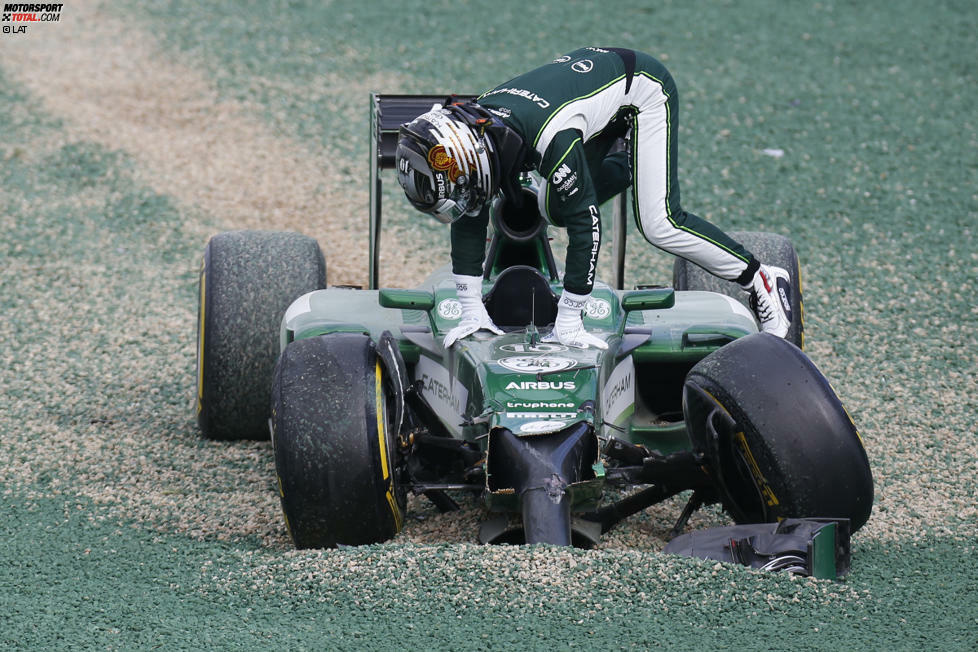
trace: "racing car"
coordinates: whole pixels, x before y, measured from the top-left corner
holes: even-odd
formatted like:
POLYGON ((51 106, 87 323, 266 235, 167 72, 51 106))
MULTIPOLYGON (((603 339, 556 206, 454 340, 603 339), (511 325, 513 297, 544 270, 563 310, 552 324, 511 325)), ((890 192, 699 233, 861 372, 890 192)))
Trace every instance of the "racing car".
POLYGON ((625 203, 613 200, 615 278, 596 281, 583 319, 588 331, 608 343, 607 350, 572 348, 542 341, 553 325, 563 275, 551 248, 547 222, 537 210, 535 179, 524 177, 521 208, 499 199, 491 206, 492 237, 488 244, 482 292, 487 311, 503 334, 479 332, 446 349, 441 341, 462 315, 448 265, 438 268, 417 288, 380 287, 381 171, 392 167, 398 126, 445 100, 443 96, 371 95, 370 271, 368 287, 327 287, 325 259, 315 239, 294 232, 236 231, 217 234, 207 243, 200 272, 196 408, 202 435, 220 440, 272 438, 279 493, 287 529, 298 549, 381 543, 397 535, 405 523, 408 493, 427 498, 443 511, 457 509, 460 498, 470 494, 483 502, 489 515, 479 528, 479 541, 590 546, 624 518, 686 491, 688 498, 671 534, 681 533, 695 509, 719 502, 735 523, 774 523, 788 518, 819 517, 845 520, 854 532, 870 518, 874 482, 859 432, 827 380, 804 352, 800 262, 789 239, 769 232, 732 234, 767 263, 788 269, 797 287, 790 299, 795 320, 785 340, 761 332, 738 289, 677 258, 671 285, 624 288, 625 203))

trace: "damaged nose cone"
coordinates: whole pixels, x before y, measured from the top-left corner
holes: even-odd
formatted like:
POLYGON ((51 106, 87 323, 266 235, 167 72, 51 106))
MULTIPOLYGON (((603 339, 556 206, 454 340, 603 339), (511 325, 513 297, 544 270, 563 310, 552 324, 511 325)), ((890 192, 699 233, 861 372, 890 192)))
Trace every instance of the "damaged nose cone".
POLYGON ((544 543, 570 546, 573 540, 571 510, 573 499, 567 489, 576 483, 593 478, 592 466, 597 454, 596 440, 591 425, 585 422, 579 422, 565 429, 551 433, 519 437, 506 428, 497 428, 490 435, 487 465, 489 492, 513 493, 518 497, 526 544, 544 543))

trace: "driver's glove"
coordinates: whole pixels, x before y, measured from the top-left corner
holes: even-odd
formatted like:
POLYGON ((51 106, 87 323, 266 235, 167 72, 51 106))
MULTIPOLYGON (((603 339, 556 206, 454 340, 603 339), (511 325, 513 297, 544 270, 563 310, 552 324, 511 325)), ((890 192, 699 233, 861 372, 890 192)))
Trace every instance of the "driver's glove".
POLYGON ((543 342, 558 342, 566 346, 585 349, 593 346, 599 349, 608 349, 607 343, 599 338, 588 333, 584 328, 582 320, 582 312, 585 308, 591 294, 580 295, 569 292, 565 288, 558 302, 558 310, 553 331, 542 339, 543 342))
POLYGON ((445 349, 451 347, 456 341, 472 334, 481 329, 486 329, 500 335, 504 333, 491 320, 482 301, 482 277, 461 275, 454 275, 458 299, 462 308, 462 313, 459 325, 448 332, 444 340, 445 349))

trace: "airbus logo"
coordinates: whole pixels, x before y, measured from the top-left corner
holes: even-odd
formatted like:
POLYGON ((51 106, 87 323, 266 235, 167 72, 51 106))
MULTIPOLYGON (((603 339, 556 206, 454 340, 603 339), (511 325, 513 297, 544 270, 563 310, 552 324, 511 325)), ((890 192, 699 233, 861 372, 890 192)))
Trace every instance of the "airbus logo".
POLYGON ((519 382, 513 381, 506 386, 506 390, 576 390, 576 383, 573 381, 523 381, 519 382))

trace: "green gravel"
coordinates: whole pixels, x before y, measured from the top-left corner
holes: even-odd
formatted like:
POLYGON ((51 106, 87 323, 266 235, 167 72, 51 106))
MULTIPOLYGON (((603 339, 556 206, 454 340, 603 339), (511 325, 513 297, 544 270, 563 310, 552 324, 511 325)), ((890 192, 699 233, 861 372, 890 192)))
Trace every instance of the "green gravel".
POLYGON ((761 574, 738 567, 684 558, 627 551, 586 552, 537 546, 519 549, 453 544, 391 544, 344 550, 299 553, 189 539, 90 517, 96 507, 77 498, 0 503, 0 529, 9 561, 0 571, 0 604, 6 619, 0 644, 24 649, 263 648, 269 646, 309 649, 519 649, 576 648, 647 649, 651 647, 781 649, 787 644, 801 649, 920 648, 967 649, 976 642, 970 593, 978 574, 973 563, 974 546, 953 546, 932 537, 913 544, 856 545, 860 569, 845 583, 761 574), (936 567, 956 568, 954 576, 931 577, 926 570, 936 567))
MULTIPOLYGON (((469 3, 405 0, 394 15, 382 2, 263 2, 122 2, 68 4, 61 24, 36 26, 28 40, 56 30, 65 48, 109 48, 118 27, 169 71, 211 88, 222 107, 199 125, 202 143, 212 143, 232 107, 264 132, 234 134, 242 142, 281 142, 283 151, 317 150, 336 164, 327 189, 363 210, 364 234, 351 230, 330 246, 365 251, 367 92, 478 91, 581 44, 635 46, 663 59, 678 79, 682 105, 680 168, 686 207, 730 230, 771 230, 791 237, 804 267, 808 352, 831 380, 861 429, 873 468, 878 496, 871 521, 854 537, 852 572, 844 582, 812 581, 659 554, 681 502, 673 501, 639 515, 607 535, 597 551, 475 546, 479 507, 443 516, 418 499, 404 533, 387 545, 324 552, 292 551, 279 515, 269 444, 200 441, 192 414, 197 263, 208 234, 249 225, 186 191, 221 179, 156 174, 144 155, 157 141, 114 140, 62 91, 87 83, 84 69, 67 79, 31 63, 30 41, 0 40, 0 295, 3 380, 0 403, 0 647, 27 649, 266 649, 507 649, 632 648, 973 649, 978 647, 975 548, 978 537, 978 351, 972 342, 978 325, 978 177, 975 60, 978 15, 967 1, 778 3, 755 0, 735 3, 627 2, 608 9, 592 3, 469 3)), ((409 212, 391 180, 385 191, 386 248, 399 281, 413 283, 445 258, 447 233, 409 212)), ((630 281, 668 282, 671 260, 631 238, 630 281)), ((188 108, 167 104, 164 83, 141 118, 155 136, 153 117, 188 108)), ((725 524, 724 515, 708 509, 691 521, 694 528, 725 524)), ((269 223, 299 229, 303 215, 269 223)), ((285 186, 282 197, 311 194, 285 186)), ((350 254, 365 283, 365 266, 350 254)))

